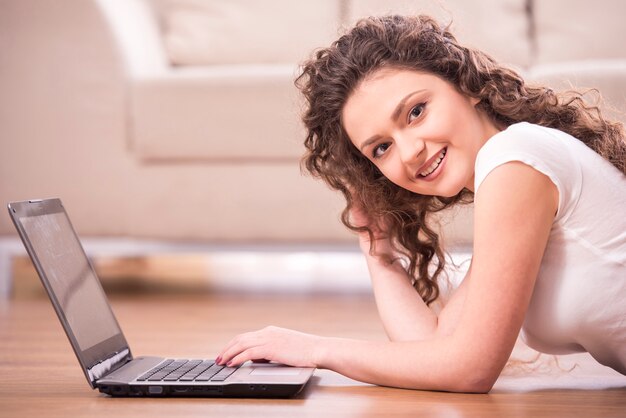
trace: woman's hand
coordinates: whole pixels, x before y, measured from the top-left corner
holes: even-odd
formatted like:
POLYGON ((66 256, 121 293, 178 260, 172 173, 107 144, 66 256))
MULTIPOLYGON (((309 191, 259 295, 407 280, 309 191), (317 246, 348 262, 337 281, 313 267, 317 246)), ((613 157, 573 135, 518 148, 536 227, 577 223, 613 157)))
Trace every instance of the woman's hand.
POLYGON ((256 361, 271 361, 298 367, 319 367, 319 354, 325 338, 273 326, 269 326, 258 331, 241 334, 232 339, 217 357, 216 362, 221 365, 235 366, 240 365, 249 360, 256 361))
MULTIPOLYGON (((353 225, 359 227, 367 227, 372 231, 374 243, 377 250, 377 252, 391 252, 391 247, 384 229, 385 227, 378 222, 371 220, 365 213, 363 209, 357 206, 353 206, 350 210, 350 219, 353 225)), ((367 232, 358 233, 360 249, 365 255, 369 255, 371 244, 372 243, 370 236, 367 232)))

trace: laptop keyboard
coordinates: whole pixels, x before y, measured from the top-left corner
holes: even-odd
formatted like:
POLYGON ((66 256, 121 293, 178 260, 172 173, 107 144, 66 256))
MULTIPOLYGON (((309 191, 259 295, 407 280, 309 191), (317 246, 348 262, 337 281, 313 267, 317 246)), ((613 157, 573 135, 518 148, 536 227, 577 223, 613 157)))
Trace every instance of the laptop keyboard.
POLYGON ((172 382, 179 381, 190 382, 194 381, 199 382, 222 382, 236 371, 239 367, 231 367, 219 366, 212 360, 205 360, 167 359, 149 371, 140 376, 136 381, 144 381, 153 382, 157 381, 164 382, 172 382))

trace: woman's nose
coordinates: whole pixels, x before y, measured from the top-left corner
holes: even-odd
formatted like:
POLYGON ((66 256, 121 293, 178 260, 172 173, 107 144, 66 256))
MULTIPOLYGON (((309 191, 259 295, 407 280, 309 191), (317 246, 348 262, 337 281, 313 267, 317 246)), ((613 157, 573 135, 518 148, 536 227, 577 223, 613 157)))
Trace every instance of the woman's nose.
POLYGON ((401 160, 404 164, 409 164, 413 163, 418 160, 420 155, 424 149, 425 145, 423 140, 414 137, 403 136, 396 139, 396 147, 398 148, 401 160))

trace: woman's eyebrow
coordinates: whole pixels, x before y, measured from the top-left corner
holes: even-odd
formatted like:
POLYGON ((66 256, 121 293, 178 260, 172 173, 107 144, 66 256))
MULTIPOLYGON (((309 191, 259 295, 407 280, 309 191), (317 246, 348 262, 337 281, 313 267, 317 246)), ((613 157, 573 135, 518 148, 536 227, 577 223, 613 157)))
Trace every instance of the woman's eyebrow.
POLYGON ((413 96, 424 91, 425 91, 425 89, 421 89, 410 93, 403 98, 398 104, 393 112, 391 116, 392 121, 397 121, 407 101, 413 96))
POLYGON ((363 142, 360 146, 359 149, 363 152, 366 147, 380 139, 383 136, 376 134, 363 142))
MULTIPOLYGON (((394 110, 391 116, 392 121, 397 121, 407 101, 413 96, 426 90, 427 89, 420 89, 410 93, 400 100, 400 101, 394 110)), ((382 137, 377 134, 366 140, 360 145, 359 149, 362 151, 368 146, 372 143, 376 141, 382 137)))

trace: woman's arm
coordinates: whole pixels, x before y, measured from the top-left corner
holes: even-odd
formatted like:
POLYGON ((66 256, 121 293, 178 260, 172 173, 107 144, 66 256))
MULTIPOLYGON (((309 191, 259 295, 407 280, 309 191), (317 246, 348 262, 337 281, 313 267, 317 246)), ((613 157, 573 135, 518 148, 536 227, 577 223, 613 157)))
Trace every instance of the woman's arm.
POLYGON ((433 337, 437 327, 437 316, 424 302, 410 283, 410 279, 405 269, 397 261, 390 265, 376 256, 365 253, 373 290, 379 314, 385 330, 391 341, 421 340, 433 337))
POLYGON ((438 333, 432 338, 420 341, 372 342, 345 339, 317 337, 272 327, 237 337, 225 348, 218 360, 237 364, 253 359, 267 359, 293 365, 328 368, 358 380, 381 385, 418 389, 472 392, 485 392, 491 389, 510 355, 521 327, 532 292, 557 207, 558 193, 553 183, 544 175, 522 163, 511 162, 494 169, 484 181, 475 199, 475 238, 471 277, 467 285, 458 322, 449 333, 438 333))
POLYGON ((370 236, 366 233, 359 234, 359 244, 367 264, 379 315, 389 339, 393 341, 420 340, 432 337, 437 327, 437 316, 423 301, 411 284, 411 279, 406 271, 399 262, 390 263, 376 254, 393 254, 394 252, 389 241, 379 229, 371 223, 359 208, 352 208, 351 213, 351 221, 358 225, 369 225, 374 234, 376 255, 370 254, 370 236))

